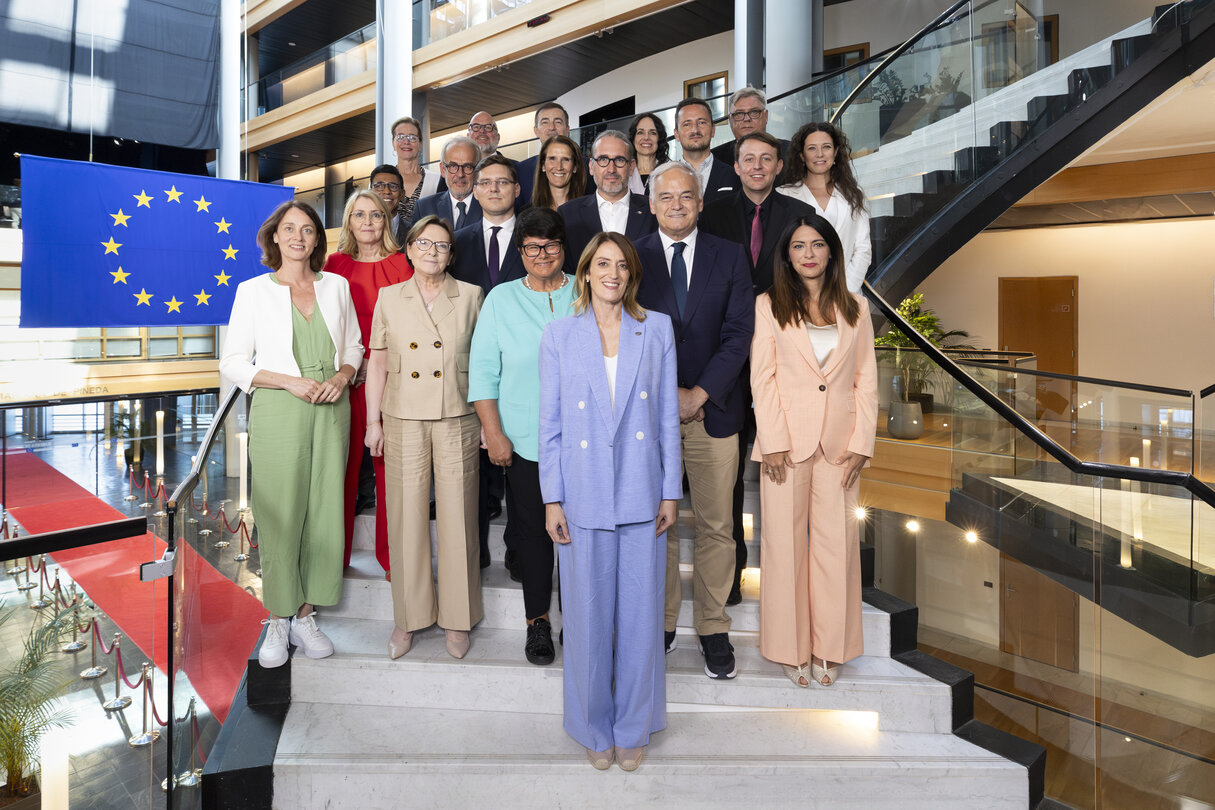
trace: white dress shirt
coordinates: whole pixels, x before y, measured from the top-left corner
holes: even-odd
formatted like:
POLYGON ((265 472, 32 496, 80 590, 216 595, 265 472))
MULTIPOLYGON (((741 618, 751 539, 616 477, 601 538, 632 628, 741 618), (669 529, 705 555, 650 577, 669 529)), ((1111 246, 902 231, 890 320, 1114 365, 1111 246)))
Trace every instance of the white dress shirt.
POLYGON ((698 181, 702 199, 703 199, 714 161, 713 155, 710 152, 701 163, 699 167, 692 166, 692 164, 686 160, 682 161, 692 169, 698 181))
POLYGON ((819 326, 807 321, 806 325, 807 333, 818 363, 821 368, 834 349, 838 346, 839 338, 838 326, 834 324, 819 326))
POLYGON ((463 202, 465 205, 465 216, 467 217, 470 212, 474 198, 471 193, 461 201, 456 200, 450 191, 448 191, 448 197, 451 209, 451 222, 454 228, 458 221, 460 212, 457 207, 458 202, 463 202))
POLYGON ((864 280, 872 258, 869 215, 864 209, 854 212, 838 189, 833 191, 825 209, 820 206, 815 196, 803 182, 778 187, 777 191, 811 205, 817 212, 832 224, 840 238, 843 247, 847 285, 850 292, 858 293, 864 280))
POLYGON ((698 228, 682 240, 676 240, 668 237, 666 233, 659 230, 660 241, 663 247, 668 270, 670 272, 672 259, 674 254, 673 245, 676 241, 684 242, 683 258, 686 266, 688 286, 691 287, 695 248, 698 232, 698 228))
POLYGON ((630 197, 626 188, 626 193, 619 201, 611 202, 605 199, 600 192, 596 191, 596 199, 602 230, 606 232, 616 232, 624 235, 626 230, 629 208, 630 197))
POLYGON ((506 253, 506 249, 513 237, 513 230, 515 226, 516 217, 512 215, 509 219, 500 225, 496 225, 483 217, 482 222, 486 259, 488 265, 492 228, 496 227, 500 228, 497 237, 499 252, 499 270, 506 253))

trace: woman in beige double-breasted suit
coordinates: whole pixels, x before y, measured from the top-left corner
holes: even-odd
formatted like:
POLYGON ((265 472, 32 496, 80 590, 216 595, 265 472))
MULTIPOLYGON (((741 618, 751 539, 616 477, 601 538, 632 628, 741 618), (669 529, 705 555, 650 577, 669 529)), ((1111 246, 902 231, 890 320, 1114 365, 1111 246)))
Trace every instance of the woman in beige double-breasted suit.
POLYGON ((841 244, 837 233, 823 217, 813 214, 799 218, 784 232, 776 256, 772 289, 758 297, 750 363, 757 430, 753 459, 761 461, 761 654, 784 665, 786 674, 797 686, 808 686, 811 678, 826 686, 835 680, 839 665, 863 654, 859 541, 855 515, 861 469, 873 454, 877 411, 876 365, 872 326, 865 300, 848 292, 841 244))
POLYGON ((410 650, 413 632, 437 622, 445 630, 448 653, 462 659, 469 648, 468 631, 482 618, 477 521, 480 425, 468 398, 468 363, 471 339, 484 295, 479 287, 452 278, 445 272, 451 261, 454 239, 449 226, 436 216, 427 216, 410 228, 405 248, 414 270, 413 278, 380 291, 372 322, 367 390, 366 443, 373 455, 385 455, 391 580, 396 627, 389 641, 389 656, 396 659, 410 650), (436 505, 438 576, 437 598, 431 563, 428 510, 432 471, 436 505))

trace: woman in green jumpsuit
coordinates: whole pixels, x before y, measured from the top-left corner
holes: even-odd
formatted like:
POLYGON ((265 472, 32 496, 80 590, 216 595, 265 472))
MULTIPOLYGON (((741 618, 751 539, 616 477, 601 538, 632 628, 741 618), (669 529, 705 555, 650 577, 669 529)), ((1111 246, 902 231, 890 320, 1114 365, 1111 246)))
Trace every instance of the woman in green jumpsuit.
POLYGON ((340 599, 344 532, 343 484, 349 437, 348 386, 362 360, 360 332, 346 279, 320 272, 326 251, 324 232, 316 213, 306 204, 289 202, 277 209, 258 232, 264 263, 274 270, 238 285, 220 367, 221 374, 253 395, 250 417, 250 459, 252 470, 252 507, 258 530, 264 604, 271 614, 258 655, 263 667, 276 667, 287 661, 289 641, 314 659, 332 655, 333 645, 316 624, 315 607, 336 604, 340 599))

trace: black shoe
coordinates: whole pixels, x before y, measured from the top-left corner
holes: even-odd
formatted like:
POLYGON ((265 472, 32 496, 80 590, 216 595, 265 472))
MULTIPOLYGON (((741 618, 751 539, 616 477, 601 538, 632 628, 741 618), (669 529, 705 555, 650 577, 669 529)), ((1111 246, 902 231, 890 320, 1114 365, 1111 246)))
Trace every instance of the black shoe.
POLYGON ((491 560, 490 554, 487 549, 482 549, 480 555, 480 568, 483 569, 490 567, 492 561, 491 560))
POLYGON ((491 521, 498 518, 502 515, 502 510, 501 501, 495 498, 491 498, 488 503, 488 517, 491 521))
POLYGON ((677 647, 676 640, 676 630, 671 630, 669 631, 664 631, 664 645, 665 653, 668 654, 674 651, 677 647))
POLYGON ((551 624, 547 619, 539 618, 527 627, 527 636, 525 646, 525 656, 530 663, 537 665, 547 665, 553 663, 555 656, 555 652, 551 636, 551 624))
POLYGON ((736 676, 736 665, 733 653, 734 648, 729 642, 727 633, 718 633, 698 637, 700 650, 705 657, 705 672, 712 679, 730 679, 736 676))
POLYGON ((559 639, 558 643, 562 645, 562 647, 564 643, 563 640, 563 627, 559 632, 559 639))
POLYGON ((741 576, 736 576, 736 577, 726 601, 726 606, 734 606, 740 604, 742 600, 741 589, 741 576))
POLYGON ((518 569, 518 562, 517 555, 512 550, 506 549, 504 556, 504 565, 512 581, 521 583, 522 579, 518 569))

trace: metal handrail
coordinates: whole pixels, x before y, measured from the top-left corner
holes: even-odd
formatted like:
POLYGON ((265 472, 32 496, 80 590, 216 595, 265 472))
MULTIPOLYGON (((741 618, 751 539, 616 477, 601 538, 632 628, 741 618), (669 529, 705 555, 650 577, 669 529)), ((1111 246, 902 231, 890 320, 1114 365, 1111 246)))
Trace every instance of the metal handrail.
POLYGON ((189 473, 176 487, 166 503, 167 524, 166 539, 169 551, 174 551, 176 542, 176 518, 180 501, 189 496, 200 479, 202 470, 220 429, 237 401, 243 393, 239 387, 233 386, 217 409, 211 423, 200 445, 189 473))
POLYGON ((1143 467, 1133 467, 1100 462, 1082 461, 1058 443, 967 373, 953 360, 912 327, 884 297, 866 280, 863 284, 864 292, 886 318, 905 335, 938 366, 1003 419, 1070 471, 1078 474, 1175 486, 1182 488, 1210 506, 1215 507, 1215 489, 1190 473, 1143 467))

